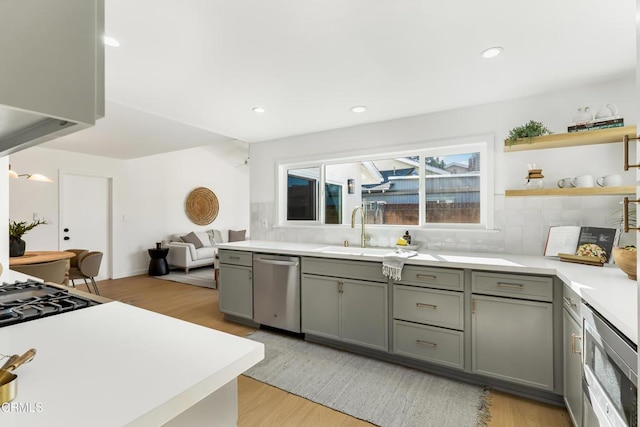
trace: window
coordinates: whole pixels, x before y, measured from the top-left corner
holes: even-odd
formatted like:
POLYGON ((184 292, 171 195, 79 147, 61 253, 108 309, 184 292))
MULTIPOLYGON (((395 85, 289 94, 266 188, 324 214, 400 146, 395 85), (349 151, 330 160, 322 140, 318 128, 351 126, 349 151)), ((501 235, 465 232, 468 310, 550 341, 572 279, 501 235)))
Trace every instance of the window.
POLYGON ((287 176, 287 220, 317 220, 317 198, 319 177, 318 168, 307 168, 305 169, 299 169, 289 170, 287 176))
POLYGON ((490 227, 492 207, 492 181, 488 173, 490 169, 490 142, 466 141, 455 145, 428 144, 408 151, 385 155, 369 156, 343 162, 338 159, 314 167, 280 166, 281 170, 286 171, 287 199, 280 202, 281 213, 286 208, 286 222, 290 224, 305 222, 320 224, 349 224, 354 207, 364 206, 367 224, 383 226, 404 226, 441 227, 445 224, 452 227, 490 227))
POLYGON ((425 222, 431 224, 448 223, 479 224, 481 219, 480 200, 480 152, 447 155, 439 157, 425 157, 425 222))

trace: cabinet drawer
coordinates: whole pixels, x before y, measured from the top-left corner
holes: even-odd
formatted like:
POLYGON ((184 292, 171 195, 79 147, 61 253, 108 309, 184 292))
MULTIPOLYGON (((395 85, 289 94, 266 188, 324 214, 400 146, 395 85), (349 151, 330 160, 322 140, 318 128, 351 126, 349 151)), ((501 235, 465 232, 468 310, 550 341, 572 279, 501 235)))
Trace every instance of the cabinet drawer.
POLYGON ((580 323, 582 322, 582 317, 580 307, 581 303, 581 299, 575 291, 565 284, 563 286, 563 305, 564 307, 574 319, 580 323))
POLYGON ((355 261, 325 258, 320 258, 302 257, 302 272, 316 275, 355 279, 369 281, 387 282, 387 278, 382 273, 382 264, 377 262, 355 261))
POLYGON ((394 285, 393 292, 393 317, 399 319, 462 330, 463 328, 463 294, 456 292, 426 289, 399 285, 394 285))
POLYGON ((224 249, 220 249, 218 253, 220 263, 227 264, 239 265, 248 266, 252 266, 252 252, 240 251, 224 249))
POLYGON ((413 266, 409 266, 405 265, 402 272, 402 280, 395 282, 409 285, 419 286, 446 289, 458 290, 462 291, 464 286, 464 275, 462 270, 413 266))
POLYGON ((529 276, 497 273, 479 272, 472 272, 472 292, 474 293, 512 297, 523 299, 546 301, 552 301, 553 297, 553 281, 551 277, 535 276, 529 276))
POLYGON ((464 334, 458 331, 454 331, 423 325, 414 324, 397 320, 394 320, 394 352, 397 354, 428 361, 460 369, 464 369, 463 340, 464 334))

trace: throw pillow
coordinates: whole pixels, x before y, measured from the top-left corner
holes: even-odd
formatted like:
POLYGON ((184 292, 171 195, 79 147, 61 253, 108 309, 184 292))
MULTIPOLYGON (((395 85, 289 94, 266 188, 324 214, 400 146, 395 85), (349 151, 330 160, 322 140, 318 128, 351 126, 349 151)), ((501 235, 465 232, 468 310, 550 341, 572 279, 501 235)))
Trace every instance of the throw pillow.
POLYGON ((214 230, 212 229, 207 231, 211 244, 211 246, 216 246, 214 245, 218 244, 224 243, 222 236, 219 230, 214 230))
POLYGON ((207 232, 195 232, 196 235, 199 239, 204 247, 214 246, 211 243, 208 235, 207 232))
POLYGON ((233 230, 229 230, 229 242, 242 241, 246 240, 245 239, 246 230, 241 230, 237 231, 233 230))
POLYGON ((203 247, 202 243, 195 233, 194 232, 190 232, 190 233, 184 236, 181 236, 182 241, 186 243, 193 243, 196 249, 201 248, 203 247))

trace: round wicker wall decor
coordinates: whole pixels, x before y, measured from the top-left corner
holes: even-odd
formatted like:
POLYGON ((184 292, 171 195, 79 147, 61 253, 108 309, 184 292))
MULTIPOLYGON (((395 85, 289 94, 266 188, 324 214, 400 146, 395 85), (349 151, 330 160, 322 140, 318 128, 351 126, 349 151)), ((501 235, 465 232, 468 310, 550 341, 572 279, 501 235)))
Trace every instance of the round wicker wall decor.
POLYGON ((207 225, 214 221, 218 214, 219 208, 218 200, 215 194, 207 188, 203 187, 198 187, 189 194, 186 200, 185 208, 188 218, 194 223, 198 225, 207 225))

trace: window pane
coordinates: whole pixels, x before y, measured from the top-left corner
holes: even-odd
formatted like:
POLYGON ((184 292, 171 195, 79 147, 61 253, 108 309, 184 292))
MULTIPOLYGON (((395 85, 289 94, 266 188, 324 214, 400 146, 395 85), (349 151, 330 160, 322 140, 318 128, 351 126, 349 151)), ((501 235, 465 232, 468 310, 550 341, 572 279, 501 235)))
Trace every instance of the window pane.
POLYGON ((325 224, 342 224, 342 186, 340 185, 327 183, 325 186, 325 224))
POLYGON ((287 177, 287 220, 317 220, 317 191, 319 175, 319 168, 309 168, 288 170, 287 177))
POLYGON ((418 156, 407 157, 377 160, 361 162, 362 200, 366 205, 367 223, 372 224, 407 225, 419 225, 419 160, 418 156))
POLYGON ((480 223, 480 153, 472 153, 425 158, 426 210, 426 223, 480 223))

